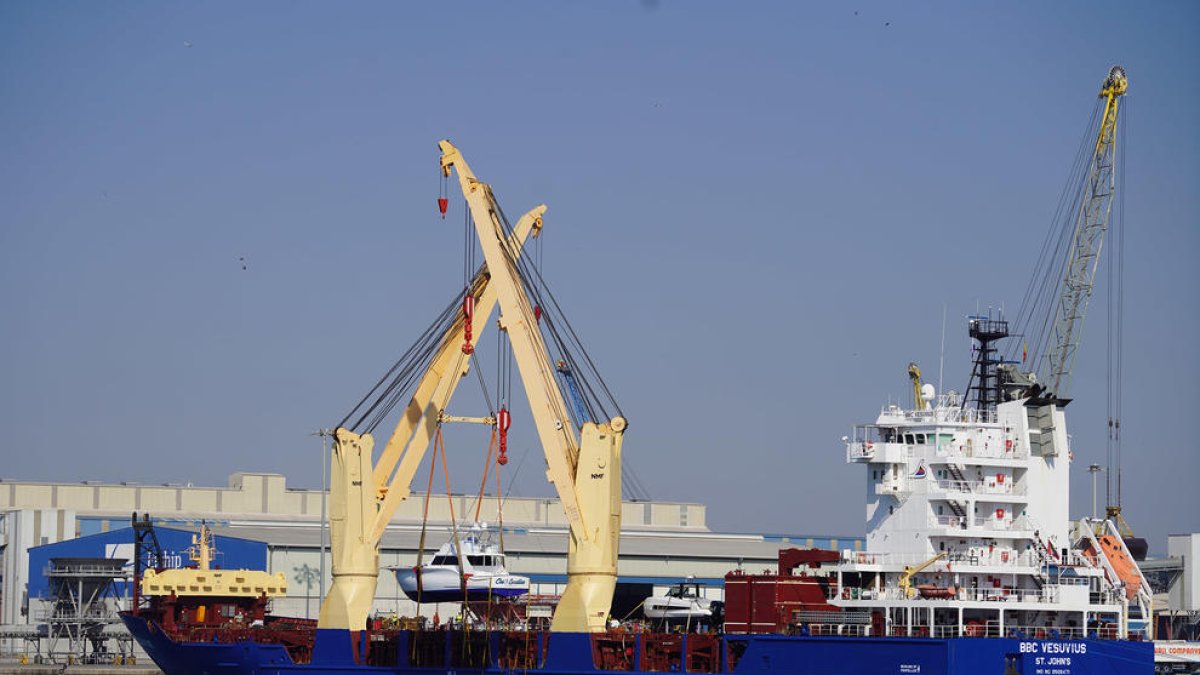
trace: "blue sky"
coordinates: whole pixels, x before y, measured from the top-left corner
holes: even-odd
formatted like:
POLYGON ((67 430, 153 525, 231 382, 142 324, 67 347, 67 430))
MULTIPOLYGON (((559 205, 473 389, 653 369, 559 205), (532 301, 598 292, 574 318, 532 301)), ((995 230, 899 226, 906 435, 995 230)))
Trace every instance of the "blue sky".
MULTIPOLYGON (((1200 7, 1194 3, 718 3, 661 1, 594 3, 149 3, 10 2, 0 5, 0 348, 0 423, 7 431, 1 476, 8 479, 182 481, 218 485, 237 470, 282 471, 295 486, 320 483, 320 448, 308 432, 335 423, 417 335, 461 282, 461 202, 444 222, 437 217, 437 139, 452 138, 512 215, 548 203, 544 271, 631 420, 625 454, 654 497, 708 503, 710 525, 719 530, 859 534, 863 529, 864 468, 845 465, 840 436, 906 394, 908 361, 937 376, 943 308, 948 316, 944 388, 964 388, 969 354, 963 318, 982 306, 1016 311, 1100 85, 1112 63, 1128 68, 1124 505, 1130 523, 1162 552, 1167 532, 1200 531, 1200 461, 1189 420, 1200 407, 1200 358, 1190 343, 1200 331, 1200 133, 1195 122, 1200 104, 1200 7)), ((1105 327, 1103 269, 1067 411, 1076 454, 1072 503, 1078 516, 1090 509, 1087 464, 1105 459, 1105 327)), ((530 420, 517 417, 509 473, 519 494, 547 494, 530 420)), ((458 489, 470 491, 488 439, 475 430, 456 430, 448 438, 458 489)), ((458 414, 480 414, 478 397, 466 394, 458 414)))

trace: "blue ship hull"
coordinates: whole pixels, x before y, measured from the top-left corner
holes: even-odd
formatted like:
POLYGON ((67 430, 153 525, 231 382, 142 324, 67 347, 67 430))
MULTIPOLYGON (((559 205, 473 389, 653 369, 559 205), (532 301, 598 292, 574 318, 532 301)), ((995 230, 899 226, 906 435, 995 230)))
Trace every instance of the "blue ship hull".
MULTIPOLYGON (((744 674, 847 675, 903 674, 944 675, 1150 675, 1153 671, 1153 644, 1146 642, 1095 640, 1026 640, 1002 638, 873 638, 764 635, 726 635, 718 664, 701 672, 744 674), (734 664, 729 663, 733 651, 740 652, 734 664)), ((443 663, 436 666, 417 666, 409 663, 411 633, 401 632, 386 648, 396 665, 376 666, 356 664, 355 652, 363 653, 365 644, 355 644, 347 631, 318 630, 311 664, 294 664, 282 645, 250 642, 174 642, 156 626, 143 618, 125 615, 124 620, 137 641, 166 675, 201 675, 238 674, 250 675, 323 674, 354 672, 405 675, 450 674, 464 672, 493 673, 535 672, 550 675, 576 675, 614 671, 598 668, 594 663, 592 635, 568 633, 531 633, 529 639, 538 641, 538 651, 544 655, 535 668, 500 668, 496 664, 500 634, 486 634, 487 653, 480 664, 457 663, 447 640, 443 663)), ((639 659, 642 643, 630 634, 629 641, 639 659)))

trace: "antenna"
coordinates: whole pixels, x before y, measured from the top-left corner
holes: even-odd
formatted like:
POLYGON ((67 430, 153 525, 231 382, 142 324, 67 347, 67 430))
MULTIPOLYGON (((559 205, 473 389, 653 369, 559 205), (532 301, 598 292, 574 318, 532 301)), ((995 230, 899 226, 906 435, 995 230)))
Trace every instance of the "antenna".
POLYGON ((939 373, 937 389, 939 391, 944 391, 943 386, 944 356, 946 327, 946 303, 943 304, 941 339, 941 344, 939 356, 939 373))

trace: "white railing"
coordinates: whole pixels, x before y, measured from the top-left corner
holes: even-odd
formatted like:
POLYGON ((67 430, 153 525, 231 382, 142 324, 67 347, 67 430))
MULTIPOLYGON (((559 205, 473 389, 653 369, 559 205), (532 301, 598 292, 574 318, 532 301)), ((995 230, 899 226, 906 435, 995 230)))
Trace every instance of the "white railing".
POLYGON ((1048 586, 1041 589, 1036 589, 982 588, 973 589, 969 588, 960 589, 957 598, 961 600, 995 602, 1057 603, 1061 600, 1057 586, 1048 586))
POLYGON ((852 462, 862 460, 873 460, 878 462, 895 463, 900 463, 915 456, 915 447, 897 443, 865 440, 863 441, 847 441, 847 460, 852 462))
POLYGON ((985 602, 1020 602, 1050 604, 1055 604, 1059 602, 1058 588, 1049 586, 1043 589, 973 588, 957 588, 949 587, 939 588, 939 598, 923 598, 919 588, 920 584, 915 584, 913 589, 915 593, 912 598, 908 598, 900 588, 892 587, 877 590, 849 588, 843 591, 842 600, 927 600, 936 601, 947 600, 985 602))
POLYGON ((870 442, 847 442, 847 460, 870 459, 874 458, 876 453, 875 448, 875 444, 870 442))
POLYGON ((940 448, 946 456, 969 458, 1004 459, 1010 459, 1023 460, 1029 457, 1028 449, 1023 446, 1019 441, 1013 440, 1008 441, 997 439, 943 444, 940 448))
MULTIPOLYGON (((964 568, 985 567, 994 567, 1035 568, 1040 567, 1041 561, 1037 552, 1033 550, 1019 552, 1007 549, 976 547, 975 550, 957 551, 931 565, 925 572, 942 572, 964 568)), ((930 556, 922 554, 875 553, 847 551, 842 554, 844 563, 898 567, 908 565, 914 566, 927 562, 930 556)))
POLYGON ((939 396, 938 404, 925 410, 906 410, 894 405, 883 408, 880 415, 880 422, 885 423, 891 420, 895 420, 918 423, 979 424, 998 424, 998 413, 994 410, 981 411, 971 408, 963 408, 956 405, 947 405, 948 401, 939 396))
POLYGON ((990 530, 1005 531, 1032 531, 1035 529, 1024 516, 1010 519, 1004 518, 999 519, 992 516, 986 516, 984 517, 976 517, 971 521, 974 527, 990 530))
POLYGON ((957 530, 967 529, 967 527, 989 530, 1022 532, 1035 530, 1024 518, 1020 517, 1013 519, 997 519, 991 516, 983 517, 962 517, 950 515, 930 516, 929 523, 931 527, 946 528, 957 530))
POLYGON ((947 492, 957 492, 977 494, 994 494, 1023 496, 1026 491, 1022 486, 1019 490, 1011 480, 1000 482, 993 479, 989 480, 978 481, 939 479, 935 481, 937 488, 947 492))
POLYGON ((858 637, 867 636, 869 633, 870 626, 862 624, 804 624, 795 632, 800 635, 823 636, 849 636, 858 637))

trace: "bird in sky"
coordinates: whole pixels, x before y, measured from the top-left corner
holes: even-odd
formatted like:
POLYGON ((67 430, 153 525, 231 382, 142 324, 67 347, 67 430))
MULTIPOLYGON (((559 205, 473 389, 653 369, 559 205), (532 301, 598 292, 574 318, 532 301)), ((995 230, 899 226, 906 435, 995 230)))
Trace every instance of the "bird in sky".
POLYGON ((241 264, 241 269, 244 271, 248 270, 247 269, 246 259, 243 257, 239 257, 238 259, 241 264))

